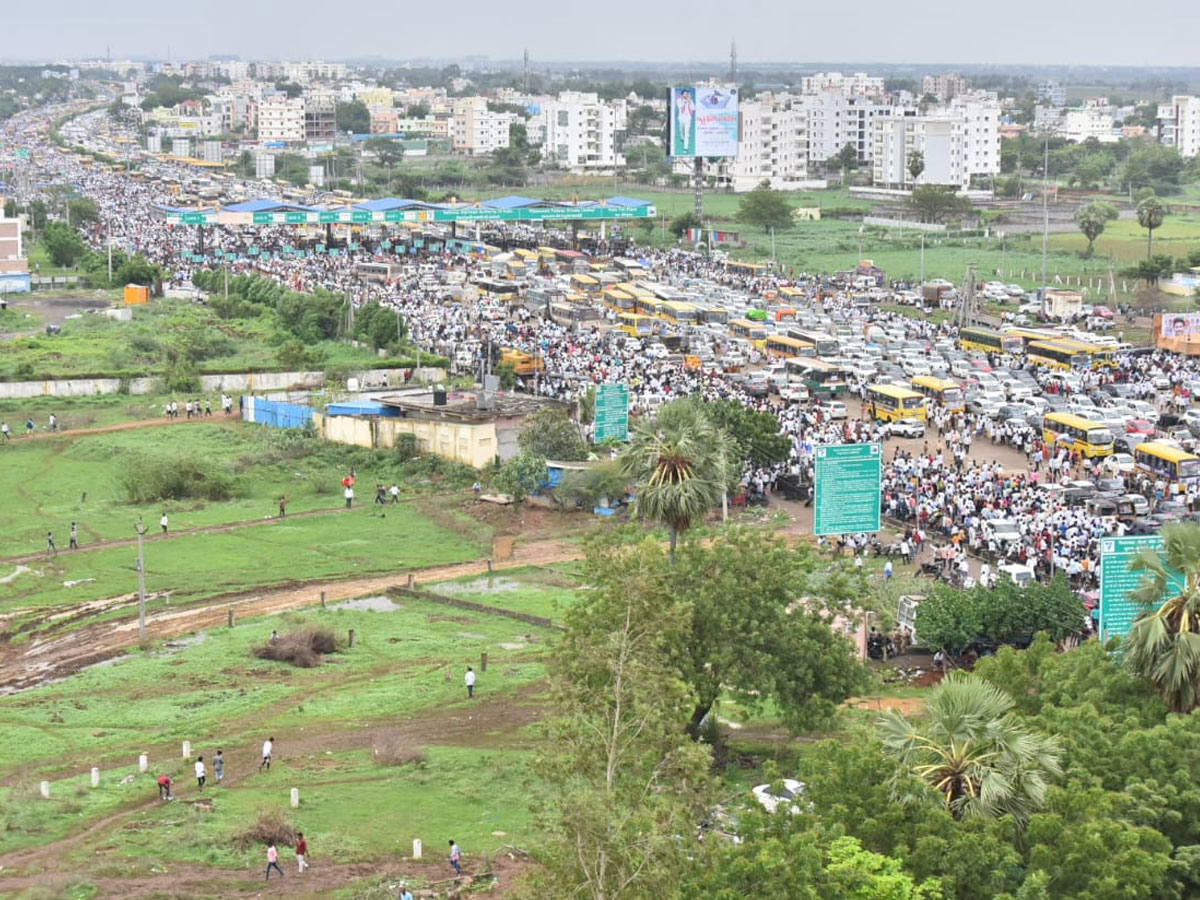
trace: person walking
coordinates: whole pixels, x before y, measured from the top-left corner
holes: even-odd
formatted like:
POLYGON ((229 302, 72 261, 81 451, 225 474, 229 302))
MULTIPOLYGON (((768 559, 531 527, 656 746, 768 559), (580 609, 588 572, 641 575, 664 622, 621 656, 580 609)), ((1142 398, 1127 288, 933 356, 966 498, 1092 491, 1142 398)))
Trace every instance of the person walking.
POLYGON ((0 422, 0 434, 4 441, 11 441, 11 430, 7 422, 0 422))
POLYGON ((476 674, 472 667, 468 666, 465 676, 465 682, 467 689, 469 699, 473 698, 473 693, 476 680, 476 674))
POLYGON ((267 851, 267 857, 266 876, 265 880, 268 881, 273 867, 278 873, 281 878, 284 874, 278 863, 278 851, 275 842, 271 841, 268 846, 267 851))
POLYGON ((347 485, 344 490, 345 504, 345 509, 351 509, 354 498, 354 490, 352 486, 347 485))
POLYGON ((280 519, 286 518, 286 508, 288 503, 288 499, 287 495, 281 495, 278 506, 280 519))
POLYGON ((46 552, 48 556, 56 556, 57 552, 54 536, 52 531, 49 531, 47 538, 47 547, 46 552))
POLYGON ((400 497, 400 489, 397 483, 393 483, 389 489, 391 506, 392 505, 398 504, 400 497))
POLYGON ((462 876, 462 871, 460 863, 461 857, 461 852, 459 846, 452 838, 449 842, 450 848, 449 859, 450 863, 457 875, 462 876))
POLYGON ((69 549, 79 549, 78 540, 78 531, 76 522, 72 522, 70 526, 69 539, 69 549))
POLYGON ((213 770, 216 781, 219 785, 224 777, 224 764, 223 751, 218 749, 213 760, 213 770))
POLYGON ((262 750, 262 760, 260 764, 260 772, 264 767, 269 771, 271 766, 273 751, 274 738, 270 737, 263 743, 262 750))
POLYGON ((295 846, 295 851, 298 869, 298 874, 303 874, 305 870, 310 866, 307 861, 308 851, 307 844, 303 832, 297 832, 297 842, 295 846))
POLYGON ((35 428, 35 424, 32 418, 28 418, 26 424, 26 436, 30 435, 34 432, 35 428))
POLYGON ((159 799, 169 801, 173 800, 171 789, 173 783, 171 777, 167 774, 163 774, 157 780, 159 791, 159 799))
POLYGON ((51 413, 49 416, 48 423, 49 430, 52 432, 58 432, 58 422, 57 418, 55 414, 51 413))
POLYGON ((202 755, 197 757, 194 767, 199 790, 203 790, 206 782, 206 767, 202 755))
POLYGON ((161 533, 165 536, 168 532, 168 514, 164 511, 161 516, 160 521, 161 533))

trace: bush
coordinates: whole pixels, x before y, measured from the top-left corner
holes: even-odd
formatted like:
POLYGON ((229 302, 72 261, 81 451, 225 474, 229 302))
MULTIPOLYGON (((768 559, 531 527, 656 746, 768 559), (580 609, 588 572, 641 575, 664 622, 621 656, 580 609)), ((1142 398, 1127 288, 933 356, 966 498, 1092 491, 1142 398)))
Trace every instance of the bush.
POLYGON ((308 626, 282 635, 264 645, 254 648, 251 653, 257 658, 288 663, 296 667, 311 668, 320 664, 322 655, 336 652, 336 642, 331 629, 308 626))
POLYGON ((234 496, 236 483, 232 475, 213 461, 197 456, 176 454, 157 456, 142 455, 133 458, 117 477, 127 500, 133 503, 145 503, 158 501, 194 499, 216 501, 228 500, 234 496))
POLYGON ((282 846, 294 846, 296 841, 296 831, 282 812, 275 810, 267 811, 259 810, 257 821, 249 828, 234 835, 230 842, 237 851, 244 851, 252 849, 259 845, 266 846, 272 842, 282 846))
POLYGON ((397 457, 401 462, 407 462, 417 456, 418 450, 418 444, 416 436, 413 434, 406 433, 397 435, 394 450, 397 457))
POLYGON ((373 748, 374 758, 377 764, 385 766, 401 766, 412 765, 422 769, 429 763, 429 756, 426 750, 406 743, 402 740, 397 738, 389 738, 377 744, 373 748))

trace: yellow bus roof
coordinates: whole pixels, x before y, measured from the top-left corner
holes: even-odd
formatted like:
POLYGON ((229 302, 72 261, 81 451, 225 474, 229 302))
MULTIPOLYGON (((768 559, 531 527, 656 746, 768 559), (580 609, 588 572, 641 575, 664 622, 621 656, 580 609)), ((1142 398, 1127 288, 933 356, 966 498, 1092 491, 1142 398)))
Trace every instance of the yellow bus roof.
POLYGON ((907 388, 888 384, 868 385, 868 392, 890 397, 900 400, 918 398, 922 398, 922 395, 907 388))
POLYGON ((584 274, 575 274, 570 277, 571 282, 586 285, 596 285, 600 283, 599 280, 592 276, 584 274))
POLYGON ((784 287, 779 289, 779 293, 788 297, 801 297, 805 296, 805 292, 799 288, 791 287, 784 287))
POLYGON ((1108 428, 1103 423, 1097 422, 1075 414, 1055 411, 1047 413, 1044 418, 1044 422, 1053 422, 1085 430, 1108 428))
POLYGON ((1152 455, 1174 463, 1191 460, 1196 460, 1200 458, 1194 454, 1159 442, 1149 441, 1137 444, 1135 448, 1135 458, 1138 451, 1144 451, 1152 455))
POLYGON ((768 344, 778 344, 799 349, 805 347, 813 347, 811 343, 785 336, 779 335, 773 335, 768 338, 768 344))
POLYGON ((947 379, 943 379, 932 376, 916 376, 911 379, 913 385, 919 385, 936 390, 944 390, 952 388, 962 388, 959 382, 947 379))
POLYGON ((729 326, 736 326, 759 330, 765 332, 765 325, 760 322, 756 322, 745 319, 735 319, 728 322, 729 326))

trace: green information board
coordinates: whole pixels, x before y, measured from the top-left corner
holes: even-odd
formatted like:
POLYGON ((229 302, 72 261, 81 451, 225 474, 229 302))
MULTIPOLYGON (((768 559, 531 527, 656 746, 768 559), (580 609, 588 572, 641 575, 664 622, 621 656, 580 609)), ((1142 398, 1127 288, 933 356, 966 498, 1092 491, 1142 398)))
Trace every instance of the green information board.
MULTIPOLYGON (((1101 538, 1100 547, 1100 596, 1099 629, 1101 641, 1105 641, 1114 636, 1123 636, 1128 633, 1136 616, 1143 608, 1129 598, 1130 593, 1140 587, 1146 573, 1131 570, 1130 566, 1142 549, 1162 550, 1164 540, 1158 535, 1101 538)), ((1183 589, 1184 581, 1182 574, 1174 573, 1170 588, 1176 591, 1183 589)))
POLYGON ((628 387, 624 385, 605 384, 597 386, 594 428, 594 440, 599 443, 611 437, 623 442, 628 439, 628 412, 629 406, 628 387))
POLYGON ((818 535, 837 535, 879 531, 881 526, 880 516, 882 464, 882 445, 874 443, 868 444, 847 444, 823 446, 816 449, 815 484, 815 514, 814 533, 818 535))

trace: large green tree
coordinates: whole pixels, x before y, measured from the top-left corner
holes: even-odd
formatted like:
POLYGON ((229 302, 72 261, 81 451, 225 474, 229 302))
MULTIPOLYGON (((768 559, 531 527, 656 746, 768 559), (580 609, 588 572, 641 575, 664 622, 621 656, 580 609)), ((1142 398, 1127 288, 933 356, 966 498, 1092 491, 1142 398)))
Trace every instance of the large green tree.
POLYGON ((591 548, 585 567, 585 580, 592 588, 581 593, 565 617, 565 633, 552 651, 549 664, 551 704, 558 715, 549 727, 549 740, 534 766, 542 784, 534 805, 544 832, 532 896, 588 898, 592 900, 646 900, 671 896, 689 862, 690 837, 709 802, 707 786, 710 759, 707 747, 690 741, 679 726, 693 703, 687 687, 671 664, 671 653, 686 631, 687 608, 673 592, 670 568, 664 564, 661 547, 650 541, 630 547, 591 548))
POLYGON ((910 208, 921 222, 939 223, 954 215, 964 215, 971 212, 973 208, 968 198, 958 196, 953 186, 927 184, 914 187, 908 200, 910 208))
POLYGON ((1156 196, 1150 196, 1141 201, 1137 207, 1136 212, 1139 225, 1147 230, 1148 243, 1147 248, 1147 258, 1150 258, 1152 251, 1153 234, 1154 230, 1161 226, 1167 213, 1166 208, 1156 196))
POLYGON ((398 141, 383 137, 368 138, 364 143, 364 149, 373 154, 376 160, 381 166, 388 167, 397 165, 404 159, 404 145, 398 141))
POLYGON ((1126 661, 1134 674, 1149 681, 1172 711, 1190 714, 1200 703, 1200 526, 1193 523, 1176 523, 1162 527, 1163 551, 1145 549, 1135 558, 1132 568, 1147 574, 1144 584, 1133 596, 1145 609, 1135 620, 1127 638, 1126 661), (1183 574, 1183 585, 1177 590, 1172 572, 1183 574))
POLYGON ((764 231, 772 229, 781 230, 789 227, 793 224, 792 205, 786 194, 771 188, 769 182, 764 180, 758 187, 742 196, 739 206, 737 216, 738 221, 762 227, 764 231))
POLYGON ((527 419, 518 437, 520 449, 534 453, 546 459, 565 461, 580 461, 588 459, 588 450, 577 424, 571 421, 566 410, 553 407, 543 407, 527 419))
POLYGON ((47 224, 42 233, 41 239, 54 265, 62 267, 74 266, 87 252, 88 248, 76 231, 64 222, 54 221, 47 224))
POLYGON ((908 777, 916 777, 954 818, 994 818, 1010 815, 1022 826, 1043 805, 1050 780, 1060 774, 1061 749, 1057 740, 1026 727, 1012 712, 1014 700, 987 680, 959 673, 951 673, 930 694, 921 720, 907 718, 893 709, 882 717, 880 726, 883 751, 897 761, 898 786, 906 785, 908 777))
POLYGON ((619 457, 624 474, 637 482, 635 511, 640 517, 663 522, 669 529, 671 556, 675 554, 680 534, 702 520, 721 500, 731 481, 732 463, 737 454, 726 435, 692 404, 675 400, 660 408, 656 414, 639 423, 630 443, 619 457))
POLYGON ((791 452, 791 441, 782 434, 778 418, 771 412, 750 409, 742 403, 732 400, 708 401, 695 396, 682 401, 696 405, 703 415, 724 432, 736 451, 736 458, 731 462, 738 471, 747 465, 759 468, 787 461, 791 452))
POLYGON ((337 130, 342 133, 351 132, 358 134, 365 134, 370 133, 370 112, 362 101, 355 100, 347 102, 337 102, 335 108, 335 121, 337 130))
POLYGON ((770 702, 787 726, 796 731, 828 724, 840 703, 865 685, 864 673, 847 639, 829 628, 833 615, 863 614, 860 584, 834 570, 815 578, 816 557, 805 545, 791 549, 783 540, 735 529, 708 545, 690 542, 680 552, 673 581, 676 596, 689 605, 688 626, 675 654, 681 675, 690 686, 696 701, 686 727, 690 735, 700 736, 702 723, 722 696, 729 695, 746 708, 757 709, 770 702))
POLYGON ((1095 240, 1104 232, 1108 222, 1116 220, 1119 214, 1111 204, 1100 201, 1096 201, 1077 208, 1074 218, 1078 228, 1088 241, 1086 254, 1089 258, 1093 253, 1095 240))

